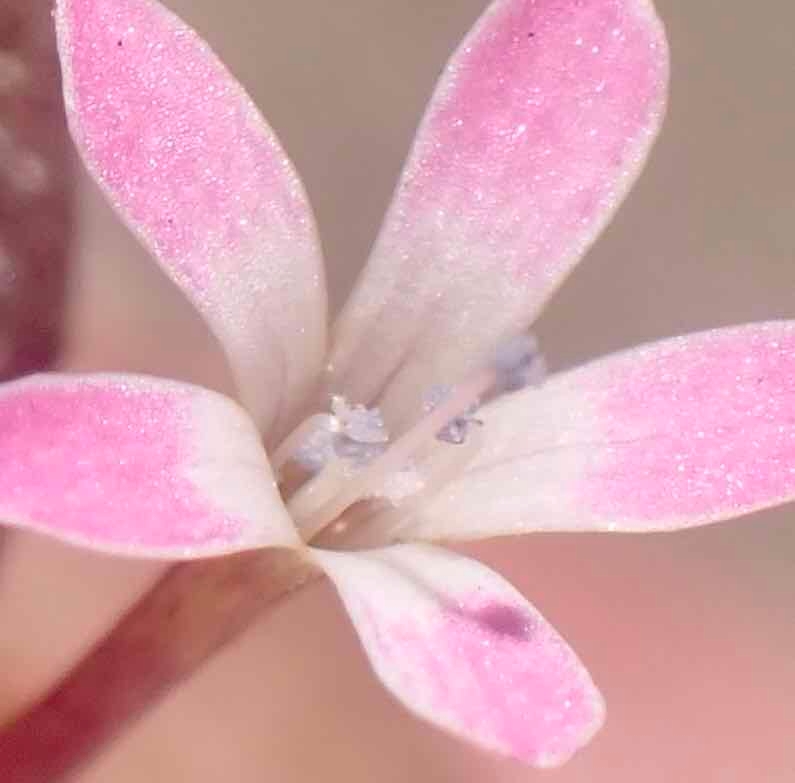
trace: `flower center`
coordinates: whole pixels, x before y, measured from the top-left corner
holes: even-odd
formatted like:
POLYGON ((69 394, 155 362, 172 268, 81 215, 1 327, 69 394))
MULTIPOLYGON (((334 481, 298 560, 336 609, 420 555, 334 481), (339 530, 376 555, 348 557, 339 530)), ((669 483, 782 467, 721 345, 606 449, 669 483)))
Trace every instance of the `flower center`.
POLYGON ((272 456, 272 465, 292 517, 304 541, 330 548, 357 548, 381 545, 395 541, 420 506, 463 470, 480 450, 482 422, 475 415, 481 406, 497 397, 539 382, 544 378, 544 363, 534 338, 522 334, 502 344, 488 363, 455 386, 435 387, 427 393, 421 416, 404 431, 392 438, 378 409, 352 404, 339 395, 331 398, 330 412, 309 416, 281 443, 272 456))

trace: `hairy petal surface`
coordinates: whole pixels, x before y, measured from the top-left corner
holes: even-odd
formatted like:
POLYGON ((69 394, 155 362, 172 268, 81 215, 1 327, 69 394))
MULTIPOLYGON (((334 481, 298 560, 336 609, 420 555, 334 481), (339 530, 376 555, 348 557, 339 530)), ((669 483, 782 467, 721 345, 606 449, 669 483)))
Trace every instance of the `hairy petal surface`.
POLYGON ((666 92, 668 69, 665 34, 649 0, 496 0, 465 39, 447 67, 423 121, 371 259, 363 277, 337 325, 332 356, 333 382, 353 399, 369 402, 388 384, 387 407, 416 399, 429 383, 452 382, 505 334, 521 330, 534 320, 546 300, 600 232, 638 174, 660 123, 666 92))
POLYGON ((246 413, 228 398, 195 386, 141 376, 107 375, 84 376, 47 374, 5 384, 0 389, 0 519, 7 524, 36 530, 93 549, 139 556, 185 559, 265 546, 294 546, 299 541, 280 498, 255 426, 246 413))
POLYGON ((565 642, 510 584, 489 569, 467 558, 424 545, 400 545, 386 549, 346 553, 313 550, 314 556, 336 586, 377 675, 395 697, 416 714, 472 742, 536 766, 554 766, 564 762, 595 733, 603 720, 603 702, 587 673, 565 642))
POLYGON ((244 91, 202 39, 191 28, 154 0, 57 0, 56 17, 70 128, 87 166, 121 216, 204 315, 226 348, 245 404, 265 426, 287 411, 288 400, 299 400, 320 364, 325 344, 325 291, 313 220, 301 184, 274 135, 244 91))
POLYGON ((722 329, 671 339, 621 353, 551 378, 543 387, 514 394, 481 411, 485 447, 463 475, 424 507, 405 533, 434 538, 472 538, 546 530, 606 530, 637 531, 664 530, 707 524, 795 499, 795 322, 773 322, 722 329))

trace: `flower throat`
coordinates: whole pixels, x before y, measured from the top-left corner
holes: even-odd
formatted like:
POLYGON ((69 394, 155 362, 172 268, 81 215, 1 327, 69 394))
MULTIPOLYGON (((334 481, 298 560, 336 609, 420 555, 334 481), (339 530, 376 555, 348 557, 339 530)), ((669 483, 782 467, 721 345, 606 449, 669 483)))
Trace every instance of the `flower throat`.
POLYGON ((304 541, 330 548, 359 548, 382 545, 399 539, 422 501, 427 501, 469 464, 480 449, 482 423, 475 414, 482 405, 502 395, 542 382, 546 366, 534 338, 525 334, 503 342, 488 362, 454 387, 436 386, 426 395, 421 416, 403 432, 391 437, 379 409, 350 404, 342 396, 331 396, 330 412, 310 415, 286 437, 272 455, 272 465, 288 509, 304 541))

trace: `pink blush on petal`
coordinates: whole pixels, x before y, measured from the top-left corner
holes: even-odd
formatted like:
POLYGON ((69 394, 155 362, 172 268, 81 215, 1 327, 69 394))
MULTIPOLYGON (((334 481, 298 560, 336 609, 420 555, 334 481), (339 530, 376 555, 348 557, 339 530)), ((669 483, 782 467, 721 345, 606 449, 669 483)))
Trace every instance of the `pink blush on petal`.
POLYGON ((199 295, 212 283, 213 275, 223 274, 222 262, 233 263, 235 258, 247 257, 269 228, 298 227, 305 210, 298 182, 286 187, 291 179, 280 152, 268 138, 255 107, 196 33, 158 5, 140 0, 72 0, 64 5, 66 32, 63 37, 70 49, 67 98, 71 105, 73 130, 84 146, 87 161, 129 223, 141 230, 156 255, 171 263, 180 282, 199 295))
POLYGON ((635 352, 630 358, 609 363, 594 379, 589 394, 608 446, 584 483, 585 507, 623 527, 621 519, 659 521, 684 519, 697 523, 699 518, 732 516, 782 500, 795 493, 795 330, 791 326, 771 324, 709 333, 670 341, 661 348, 635 352))
POLYGON ((212 507, 199 493, 198 489, 186 476, 195 457, 191 419, 192 398, 188 392, 161 392, 117 384, 111 388, 92 383, 75 384, 67 388, 48 387, 45 381, 37 389, 26 383, 0 397, 0 518, 80 542, 96 542, 123 550, 134 547, 178 550, 212 541, 235 541, 243 523, 212 507))
POLYGON ((505 259, 520 277, 554 275, 558 270, 561 258, 582 250, 592 235, 595 220, 613 208, 621 170, 635 171, 639 150, 647 148, 644 130, 654 127, 665 96, 666 48, 658 27, 650 23, 651 13, 620 0, 545 0, 541 2, 502 2, 481 23, 483 31, 479 45, 464 50, 447 76, 449 83, 422 133, 433 141, 418 152, 416 167, 406 189, 410 213, 441 205, 451 215, 483 216, 482 220, 472 221, 484 235, 479 239, 491 246, 503 233, 528 235, 516 257, 505 259))
POLYGON ((582 666, 550 626, 524 608, 491 601, 479 593, 451 605, 443 615, 423 623, 414 619, 397 623, 379 638, 382 655, 400 660, 400 668, 416 677, 417 700, 425 701, 433 712, 450 716, 452 725, 513 757, 542 767, 561 763, 582 746, 601 723, 602 703, 592 684, 580 674, 582 666))
POLYGON ((55 0, 55 15, 67 113, 72 136, 87 168, 121 218, 201 314, 225 351, 239 398, 263 430, 282 427, 292 414, 291 406, 306 395, 323 358, 326 328, 325 285, 313 218, 300 181, 275 136, 243 88, 201 37, 158 0, 55 0))

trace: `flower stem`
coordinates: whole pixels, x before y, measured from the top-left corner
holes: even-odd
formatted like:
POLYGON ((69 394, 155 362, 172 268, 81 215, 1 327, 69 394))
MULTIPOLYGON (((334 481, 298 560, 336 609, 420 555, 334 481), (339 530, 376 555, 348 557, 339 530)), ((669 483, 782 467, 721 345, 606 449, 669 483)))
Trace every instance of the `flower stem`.
POLYGON ((147 595, 142 598, 80 663, 40 701, 13 723, 0 730, 0 780, 10 783, 57 783, 95 757, 117 735, 252 623, 258 614, 319 574, 300 551, 269 549, 199 562, 180 564, 169 570, 147 595))

